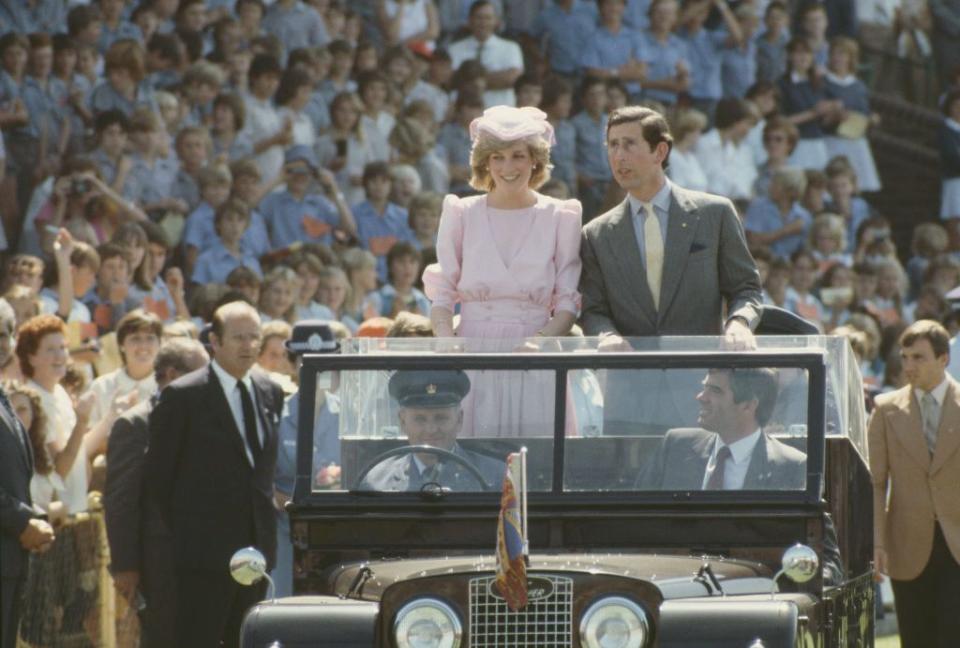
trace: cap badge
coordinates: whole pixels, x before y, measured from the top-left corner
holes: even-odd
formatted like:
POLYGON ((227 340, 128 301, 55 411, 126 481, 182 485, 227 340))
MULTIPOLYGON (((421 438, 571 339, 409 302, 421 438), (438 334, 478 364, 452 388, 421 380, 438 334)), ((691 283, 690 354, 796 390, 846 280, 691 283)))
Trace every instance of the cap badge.
POLYGON ((437 393, 437 385, 435 384, 428 384, 425 389, 426 393, 430 395, 433 395, 437 393))
POLYGON ((318 351, 322 349, 324 342, 323 338, 319 334, 315 333, 310 335, 307 341, 307 345, 310 350, 314 351, 318 351))

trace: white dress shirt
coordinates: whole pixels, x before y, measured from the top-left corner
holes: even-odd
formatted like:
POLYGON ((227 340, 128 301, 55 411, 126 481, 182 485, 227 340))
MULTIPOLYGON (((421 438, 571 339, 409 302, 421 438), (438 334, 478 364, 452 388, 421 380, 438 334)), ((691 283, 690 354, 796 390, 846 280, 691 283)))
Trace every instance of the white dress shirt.
POLYGON ((246 438, 241 396, 237 386, 238 382, 242 382, 249 392, 253 402, 256 421, 258 439, 263 448, 265 437, 261 418, 258 414, 261 405, 257 402, 257 393, 253 386, 250 370, 246 373, 240 381, 229 374, 213 359, 211 365, 223 390, 235 422, 248 460, 253 467, 254 459, 246 438))
MULTIPOLYGON (((743 487, 753 451, 761 436, 761 431, 759 427, 755 432, 729 445, 731 456, 727 461, 724 470, 723 490, 741 490, 743 487)), ((706 488, 707 483, 717 466, 717 456, 720 449, 724 444, 718 435, 709 460, 702 484, 702 488, 706 488)))
MULTIPOLYGON (((449 46, 448 52, 451 58, 453 69, 457 69, 464 61, 477 58, 479 53, 484 68, 490 72, 499 72, 510 69, 524 69, 522 52, 518 44, 514 42, 492 34, 482 45, 477 39, 472 36, 456 42, 449 46)), ((515 94, 512 88, 503 89, 485 90, 484 95, 485 108, 499 105, 516 106, 515 94)))

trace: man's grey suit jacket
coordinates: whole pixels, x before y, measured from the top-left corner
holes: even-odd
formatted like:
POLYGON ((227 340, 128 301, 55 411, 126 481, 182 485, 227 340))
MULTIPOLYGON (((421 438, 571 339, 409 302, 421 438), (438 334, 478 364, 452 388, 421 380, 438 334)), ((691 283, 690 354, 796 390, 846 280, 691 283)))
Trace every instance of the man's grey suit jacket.
MULTIPOLYGON (((699 428, 679 428, 668 431, 656 453, 649 459, 638 481, 638 488, 656 490, 701 490, 706 469, 718 435, 699 428)), ((804 489, 806 482, 806 454, 761 432, 761 437, 755 446, 743 485, 743 490, 789 490, 804 489)))
MULTIPOLYGON (((418 491, 424 484, 412 454, 406 454, 389 458, 372 469, 365 478, 362 488, 368 490, 387 492, 418 491)), ((452 452, 478 469, 489 486, 494 490, 499 490, 503 481, 506 469, 505 463, 477 453, 466 450, 457 443, 452 452)), ((477 479, 463 466, 451 460, 441 459, 441 467, 438 482, 454 491, 478 492, 482 489, 477 479)))
POLYGON ((665 245, 659 310, 655 309, 627 200, 583 227, 581 247, 582 269, 580 283, 582 298, 581 325, 586 335, 614 333, 624 336, 694 335, 720 335, 723 330, 723 302, 727 303, 727 317, 741 316, 753 330, 760 318, 761 288, 758 271, 748 249, 742 225, 730 201, 725 198, 672 186, 665 245))

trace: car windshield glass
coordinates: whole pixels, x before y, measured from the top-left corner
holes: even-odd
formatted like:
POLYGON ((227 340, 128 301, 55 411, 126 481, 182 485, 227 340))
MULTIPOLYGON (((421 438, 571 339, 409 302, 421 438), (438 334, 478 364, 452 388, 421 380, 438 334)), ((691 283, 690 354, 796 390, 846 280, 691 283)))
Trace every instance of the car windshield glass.
MULTIPOLYGON (((803 490, 806 485, 806 454, 811 396, 808 372, 797 363, 739 368, 737 358, 751 356, 751 352, 729 353, 730 366, 718 366, 717 358, 697 364, 698 354, 724 350, 718 338, 671 338, 627 340, 637 355, 664 358, 663 366, 625 367, 602 367, 604 357, 595 338, 536 339, 528 349, 515 342, 472 349, 468 339, 451 348, 447 340, 421 339, 353 339, 342 346, 344 356, 375 356, 376 368, 316 371, 316 394, 308 415, 314 418, 310 489, 381 493, 435 490, 450 493, 500 491, 507 454, 527 448, 529 492, 748 490, 803 490), (412 355, 441 358, 455 352, 510 354, 519 358, 509 369, 445 368, 422 369, 408 361, 412 355), (558 405, 557 369, 540 363, 528 369, 539 351, 577 358, 582 364, 565 372, 565 399, 558 405), (390 368, 391 356, 408 359, 405 369, 390 368), (669 367, 672 356, 685 357, 682 367, 669 367)), ((844 339, 823 337, 759 338, 758 353, 816 352, 825 362, 825 382, 819 382, 825 418, 821 433, 837 435, 862 430, 862 395, 858 367, 844 339)), ((323 367, 323 356, 307 357, 305 367, 323 367)), ((851 437, 855 446, 863 452, 861 439, 851 437)))

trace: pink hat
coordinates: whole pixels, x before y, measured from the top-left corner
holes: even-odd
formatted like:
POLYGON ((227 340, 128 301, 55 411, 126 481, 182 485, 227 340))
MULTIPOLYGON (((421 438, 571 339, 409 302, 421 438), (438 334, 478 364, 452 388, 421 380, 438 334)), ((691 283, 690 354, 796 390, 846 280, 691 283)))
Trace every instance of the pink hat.
POLYGON ((474 119, 470 125, 471 142, 475 142, 481 133, 485 132, 502 141, 514 141, 533 136, 542 136, 551 146, 555 143, 554 130, 552 126, 547 120, 547 115, 542 111, 533 107, 518 108, 501 105, 486 109, 481 117, 474 119))

